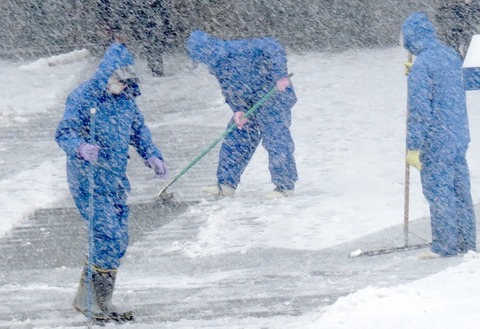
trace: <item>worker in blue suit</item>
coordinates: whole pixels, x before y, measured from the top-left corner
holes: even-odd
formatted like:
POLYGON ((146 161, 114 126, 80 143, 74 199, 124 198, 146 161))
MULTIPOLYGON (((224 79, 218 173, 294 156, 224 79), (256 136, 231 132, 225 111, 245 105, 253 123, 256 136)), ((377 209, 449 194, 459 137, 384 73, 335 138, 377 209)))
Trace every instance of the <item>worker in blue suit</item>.
POLYGON ((424 13, 413 13, 405 21, 402 27, 403 43, 405 48, 414 55, 416 59, 408 75, 408 102, 409 112, 407 120, 407 162, 420 170, 423 193, 429 203, 432 229, 432 247, 429 253, 422 255, 422 258, 447 257, 476 250, 476 229, 473 205, 470 189, 470 177, 466 158, 466 154, 470 140, 468 119, 462 71, 462 59, 457 52, 441 43, 437 37, 433 24, 424 13))
MULTIPOLYGON (((70 190, 79 212, 86 221, 93 221, 93 253, 89 254, 92 266, 93 303, 91 310, 94 319, 100 321, 118 321, 131 320, 134 315, 130 312, 119 312, 111 305, 111 301, 117 272, 128 245, 128 226, 129 208, 126 202, 130 186, 126 174, 129 146, 133 146, 149 167, 153 169, 158 177, 163 177, 168 172, 160 150, 152 141, 151 134, 136 103, 135 98, 140 95, 139 82, 135 74, 133 57, 123 44, 115 43, 108 48, 94 76, 75 89, 68 97, 63 117, 58 125, 55 138, 60 147, 65 151, 67 159, 67 177, 70 190), (93 199, 93 210, 88 204, 93 199)), ((87 292, 86 275, 87 267, 85 267, 73 306, 79 311, 87 315, 87 292)))
POLYGON ((233 40, 222 40, 202 31, 193 31, 187 41, 187 50, 192 60, 205 64, 218 81, 225 100, 233 112, 233 116, 228 126, 234 123, 239 127, 225 137, 220 150, 217 172, 217 184, 203 189, 205 192, 219 196, 233 196, 243 173, 261 141, 268 153, 269 169, 275 189, 264 196, 268 199, 294 196, 295 183, 298 178, 294 155, 294 143, 290 132, 291 118, 291 109, 297 100, 294 90, 288 77, 286 53, 283 47, 276 41, 270 37, 233 40), (247 119, 243 116, 250 108, 275 86, 279 91, 247 119))

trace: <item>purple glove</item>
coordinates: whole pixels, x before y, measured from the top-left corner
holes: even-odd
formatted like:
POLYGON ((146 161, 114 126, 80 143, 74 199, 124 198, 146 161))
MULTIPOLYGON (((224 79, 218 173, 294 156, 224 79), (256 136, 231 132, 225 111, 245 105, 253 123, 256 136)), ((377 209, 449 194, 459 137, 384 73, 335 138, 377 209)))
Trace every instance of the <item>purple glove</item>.
POLYGON ((151 156, 147 161, 148 166, 153 169, 156 175, 156 177, 161 178, 166 176, 168 171, 166 166, 162 160, 155 156, 151 156))
POLYGON ((78 149, 78 155, 85 160, 90 161, 96 162, 98 159, 98 155, 100 148, 99 146, 90 144, 82 144, 78 149))

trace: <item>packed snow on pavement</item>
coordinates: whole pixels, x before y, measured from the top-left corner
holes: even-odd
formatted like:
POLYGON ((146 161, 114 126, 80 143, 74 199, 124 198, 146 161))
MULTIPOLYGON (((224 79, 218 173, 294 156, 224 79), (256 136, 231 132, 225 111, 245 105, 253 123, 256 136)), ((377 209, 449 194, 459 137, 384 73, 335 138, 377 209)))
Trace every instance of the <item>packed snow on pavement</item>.
MULTIPOLYGON (((245 253, 254 248, 282 248, 302 250, 318 250, 330 248, 403 222, 406 91, 406 78, 402 67, 408 55, 399 46, 385 49, 353 50, 340 53, 289 53, 289 70, 294 73, 292 80, 299 100, 293 110, 292 132, 296 145, 296 157, 299 174, 295 197, 271 201, 262 201, 262 194, 274 188, 269 180, 266 152, 260 147, 244 174, 235 198, 218 200, 204 196, 182 216, 200 216, 204 221, 199 233, 186 243, 172 246, 170 250, 192 258, 236 252, 245 253), (259 219, 264 225, 261 233, 237 220, 247 218, 259 219)), ((371 286, 339 299, 334 304, 306 314, 266 318, 218 319, 164 323, 165 328, 407 328, 476 328, 480 317, 480 307, 477 301, 480 290, 480 256, 472 252, 463 257, 461 264, 412 283, 388 287, 371 286)), ((3 78, 0 82, 0 131, 10 131, 42 116, 56 118, 47 129, 52 132, 63 112, 63 104, 69 92, 92 74, 99 61, 83 50, 64 55, 33 61, 16 62, 0 61, 3 78)), ((16 226, 24 222, 36 209, 52 207, 71 202, 65 176, 65 157, 54 141, 54 137, 41 149, 32 149, 28 141, 28 132, 24 132, 25 144, 12 147, 11 139, 0 139, 1 160, 0 181, 0 237, 6 235, 16 226)), ((168 103, 170 108, 157 117, 146 110, 147 124, 198 125, 216 123, 220 132, 225 126, 230 114, 215 81, 202 66, 192 70, 188 65, 167 68, 168 77, 152 79, 143 62, 138 61, 143 93, 138 103, 146 108, 156 103, 168 103), (186 116, 175 110, 175 101, 180 99, 197 107, 192 115, 186 116)), ((468 106, 472 140, 468 156, 471 173, 472 193, 475 205, 480 198, 480 130, 476 129, 480 122, 480 92, 468 92, 468 106)), ((412 220, 428 216, 428 206, 422 195, 418 172, 412 169, 410 185, 410 216, 412 220)), ((155 194, 160 184, 152 180, 141 181, 131 177, 134 183, 155 194)), ((129 278, 145 288, 152 283, 139 277, 129 278)), ((131 200, 143 199, 144 195, 136 195, 133 189, 131 200)), ((132 323, 127 328, 146 328, 145 325, 132 323)), ((178 283, 180 278, 170 277, 170 281, 178 283)), ((9 304, 3 299, 0 306, 9 304)), ((211 172, 212 183, 215 173, 211 172)))

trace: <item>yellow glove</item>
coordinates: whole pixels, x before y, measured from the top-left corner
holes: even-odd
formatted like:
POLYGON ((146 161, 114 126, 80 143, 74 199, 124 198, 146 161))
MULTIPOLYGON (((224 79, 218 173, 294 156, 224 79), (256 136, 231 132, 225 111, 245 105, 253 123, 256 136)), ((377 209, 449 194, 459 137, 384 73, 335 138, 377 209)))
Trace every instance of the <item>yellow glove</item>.
POLYGON ((406 75, 408 75, 410 71, 412 66, 413 66, 413 62, 407 61, 409 62, 405 62, 404 67, 405 76, 406 75))
POLYGON ((422 164, 420 160, 420 151, 418 150, 409 150, 407 151, 406 160, 409 165, 414 167, 421 171, 422 168, 422 164))

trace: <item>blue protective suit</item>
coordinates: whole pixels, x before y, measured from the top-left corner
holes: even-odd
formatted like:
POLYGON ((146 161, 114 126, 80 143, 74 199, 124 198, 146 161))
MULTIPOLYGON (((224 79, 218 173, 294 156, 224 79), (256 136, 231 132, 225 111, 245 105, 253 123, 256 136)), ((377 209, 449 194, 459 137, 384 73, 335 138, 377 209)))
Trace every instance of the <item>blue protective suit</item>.
POLYGON ((116 43, 108 48, 95 74, 92 78, 75 89, 68 97, 63 117, 58 125, 55 138, 60 147, 67 153, 67 179, 72 196, 83 218, 88 221, 91 216, 89 201, 91 195, 89 187, 89 173, 94 172, 94 191, 93 195, 94 205, 93 217, 94 225, 94 241, 93 264, 102 269, 117 269, 128 245, 128 221, 129 209, 126 202, 130 186, 126 174, 129 146, 132 145, 144 160, 152 156, 162 159, 162 155, 158 147, 153 144, 150 131, 144 122, 143 116, 137 106, 134 99, 123 93, 116 96, 107 91, 108 79, 117 68, 135 64, 132 56, 124 45, 116 43), (94 144, 100 146, 98 162, 94 164, 82 159, 77 153, 79 146, 86 143, 94 144), (92 137, 90 108, 96 109, 93 125, 94 133, 92 137))
MULTIPOLYGON (((284 48, 272 38, 257 38, 227 41, 216 38, 202 31, 196 31, 191 33, 187 43, 187 50, 193 60, 206 64, 210 72, 217 78, 224 97, 233 112, 241 111, 246 112, 276 85, 277 80, 288 75, 286 54, 284 48)), ((227 184, 235 188, 239 184, 241 175, 251 159, 260 141, 269 154, 269 169, 273 184, 281 190, 293 190, 298 178, 294 156, 294 143, 290 133, 291 117, 291 110, 297 99, 291 84, 285 92, 278 92, 251 116, 248 123, 241 129, 236 129, 225 138, 220 150, 217 177, 218 183, 227 184)), ((228 125, 233 124, 233 118, 228 125)))
POLYGON ((466 152, 470 141, 465 93, 462 72, 462 60, 457 52, 441 43, 437 37, 432 24, 424 13, 414 13, 407 18, 402 27, 404 47, 414 55, 417 56, 408 76, 408 102, 409 112, 407 120, 407 149, 412 150, 420 150, 420 159, 422 163, 421 178, 424 195, 429 202, 432 228, 432 251, 443 256, 449 256, 476 249, 476 232, 473 205, 470 190, 470 180, 466 157, 466 152))

